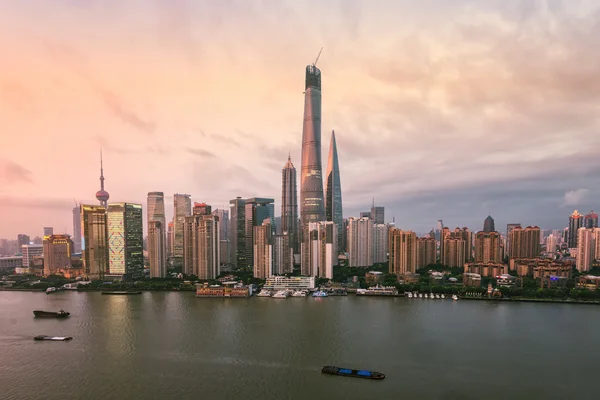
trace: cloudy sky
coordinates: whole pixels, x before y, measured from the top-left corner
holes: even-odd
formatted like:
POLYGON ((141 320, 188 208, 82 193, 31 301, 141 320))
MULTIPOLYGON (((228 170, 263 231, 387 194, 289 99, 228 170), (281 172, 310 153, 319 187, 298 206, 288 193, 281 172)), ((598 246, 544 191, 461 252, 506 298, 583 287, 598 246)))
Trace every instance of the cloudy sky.
POLYGON ((281 169, 290 153, 299 170, 305 65, 313 62, 320 48, 325 47, 318 63, 323 75, 323 156, 327 155, 331 129, 337 132, 345 216, 352 216, 369 207, 372 199, 386 207, 386 219, 403 228, 426 232, 441 218, 448 226, 464 225, 478 230, 489 213, 502 231, 508 221, 539 225, 543 228, 563 228, 574 207, 583 212, 600 207, 600 6, 597 1, 505 0, 338 1, 258 0, 126 0, 0 0, 0 237, 14 238, 17 233, 41 235, 43 226, 54 226, 56 231, 72 231, 71 210, 75 201, 96 203, 94 195, 99 186, 99 152, 103 148, 107 189, 113 201, 144 202, 148 190, 166 192, 168 214, 172 214, 172 193, 190 193, 193 199, 221 207, 237 196, 271 196, 280 205, 281 169))

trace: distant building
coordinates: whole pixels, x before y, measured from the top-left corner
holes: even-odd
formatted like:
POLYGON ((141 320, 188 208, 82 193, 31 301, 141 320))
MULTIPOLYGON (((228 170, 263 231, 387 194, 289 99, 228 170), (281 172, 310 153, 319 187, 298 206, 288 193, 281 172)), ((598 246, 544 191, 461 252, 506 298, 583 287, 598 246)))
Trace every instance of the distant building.
POLYGON ((491 232, 477 232, 475 239, 475 262, 484 263, 499 263, 502 261, 501 240, 499 233, 493 231, 491 232))
POLYGON ((217 216, 219 219, 220 232, 219 233, 221 243, 220 248, 221 253, 220 258, 221 265, 230 265, 230 253, 229 230, 229 210, 221 209, 217 209, 212 212, 212 214, 217 216))
POLYGON ((596 247, 594 229, 580 228, 578 230, 576 265, 577 269, 581 274, 590 270, 595 259, 595 251, 596 247))
POLYGON ((43 230, 43 235, 44 237, 49 236, 54 234, 54 230, 53 227, 44 227, 43 230))
POLYGON ((297 187, 296 170, 294 165, 291 160, 291 156, 288 156, 287 162, 282 170, 282 192, 281 215, 281 233, 288 236, 287 240, 292 248, 293 253, 299 253, 298 220, 298 206, 297 187))
POLYGON ((589 229, 592 228, 598 228, 598 214, 593 211, 593 210, 589 212, 591 213, 586 214, 584 220, 584 227, 589 229))
POLYGON ((208 280, 211 279, 216 279, 220 272, 220 240, 219 236, 220 230, 218 216, 211 214, 209 207, 205 206, 194 207, 194 214, 185 218, 184 223, 184 251, 183 270, 186 275, 195 275, 200 279, 208 280))
POLYGON ((420 269, 436 263, 436 242, 435 238, 429 237, 423 237, 421 238, 417 238, 417 256, 416 269, 420 269))
POLYGON ((389 226, 385 224, 381 224, 375 223, 373 226, 373 263, 386 263, 388 259, 388 234, 389 226))
POLYGON ((415 273, 417 269, 417 238, 415 233, 411 231, 403 231, 397 228, 391 228, 389 232, 389 273, 401 276, 410 273, 415 273))
POLYGON ((579 228, 583 227, 584 218, 583 215, 578 212, 578 210, 574 210, 574 211, 569 218, 568 236, 567 240, 568 248, 577 248, 577 244, 578 232, 579 228))
POLYGON ((465 241, 462 239, 450 237, 444 239, 444 251, 442 260, 442 264, 447 266, 451 268, 460 267, 464 265, 466 260, 464 251, 465 249, 465 241))
POLYGON ((488 233, 495 232, 495 224, 494 219, 490 216, 489 216, 484 220, 483 232, 488 233))
POLYGON ((546 237, 546 252, 549 253, 554 253, 557 251, 558 241, 554 234, 551 234, 546 237))
POLYGON ((308 228, 308 263, 305 269, 302 270, 302 274, 306 276, 315 276, 320 278, 333 279, 333 266, 337 264, 337 258, 338 254, 337 247, 337 227, 333 221, 322 221, 320 222, 310 222, 308 228))
POLYGON ((373 222, 371 219, 363 217, 358 219, 354 218, 349 218, 348 229, 348 242, 349 264, 350 267, 369 267, 373 265, 373 222))
POLYGON ((107 218, 106 208, 104 206, 86 205, 81 204, 80 208, 81 212, 82 234, 82 246, 83 266, 84 274, 90 279, 103 279, 108 269, 109 253, 108 239, 107 218))
POLYGON ((22 268, 30 268, 32 264, 33 259, 39 256, 43 256, 43 244, 25 244, 21 246, 22 260, 22 268))
POLYGON ((126 275, 133 278, 142 277, 144 267, 143 246, 143 210, 141 204, 127 203, 110 203, 107 209, 107 223, 109 255, 109 264, 107 273, 113 276, 118 276, 122 277, 126 275))
POLYGON ((290 243, 290 236, 285 232, 279 235, 274 235, 273 240, 273 274, 280 275, 293 272, 293 262, 294 250, 290 243))
POLYGON ((262 225, 265 219, 269 218, 269 226, 272 231, 271 234, 275 234, 274 215, 274 199, 270 198, 262 198, 254 197, 245 200, 244 222, 245 226, 245 243, 246 259, 250 262, 255 259, 253 255, 254 247, 254 242, 253 237, 254 231, 254 227, 262 225))
POLYGON ((253 277, 260 279, 265 279, 273 275, 273 230, 270 218, 266 217, 263 222, 262 225, 253 227, 253 277))
POLYGON ((540 252, 540 228, 536 226, 529 226, 523 229, 519 226, 510 230, 509 237, 509 241, 510 245, 508 253, 508 258, 534 258, 539 256, 540 252))
POLYGON ((191 216, 191 198, 189 194, 174 194, 174 211, 173 228, 174 232, 173 251, 172 257, 175 264, 178 265, 183 265, 183 256, 184 248, 183 241, 185 218, 191 216))
POLYGON ((252 260, 247 260, 246 245, 245 210, 245 200, 238 196, 237 198, 230 201, 230 226, 229 230, 230 246, 230 261, 235 268, 243 268, 248 266, 252 260))
POLYGON ((371 209, 370 216, 370 217, 374 222, 376 224, 384 224, 385 222, 385 208, 382 206, 375 206, 374 203, 371 209))
POLYGON ((72 210, 73 230, 73 234, 72 238, 74 246, 74 253, 82 253, 82 245, 81 218, 81 214, 80 205, 76 205, 72 210))
POLYGON ((172 259, 174 252, 174 243, 175 239, 174 230, 174 222, 173 220, 167 224, 167 237, 166 241, 167 245, 166 244, 167 250, 167 259, 172 259))
POLYGON ((337 242, 335 246, 338 251, 343 247, 343 235, 342 233, 343 219, 342 198, 340 172, 336 140, 334 131, 332 130, 327 170, 326 174, 325 207, 326 220, 334 223, 337 229, 337 242))
POLYGON ((17 243, 19 251, 21 249, 23 245, 29 245, 30 243, 30 238, 28 235, 22 234, 18 234, 17 237, 17 243))
POLYGON ((507 254, 510 254, 511 244, 510 237, 511 231, 515 228, 521 228, 521 224, 519 223, 510 223, 508 224, 507 225, 506 236, 507 240, 506 245, 506 250, 507 254))
POLYGON ((44 265, 44 276, 61 274, 64 270, 71 269, 72 265, 71 257, 73 253, 74 244, 69 235, 55 235, 51 234, 44 237, 43 247, 44 265))
POLYGON ((164 252, 166 252, 165 239, 165 233, 164 226, 160 220, 153 220, 148 222, 148 254, 150 269, 150 278, 165 278, 167 272, 165 258, 164 252))

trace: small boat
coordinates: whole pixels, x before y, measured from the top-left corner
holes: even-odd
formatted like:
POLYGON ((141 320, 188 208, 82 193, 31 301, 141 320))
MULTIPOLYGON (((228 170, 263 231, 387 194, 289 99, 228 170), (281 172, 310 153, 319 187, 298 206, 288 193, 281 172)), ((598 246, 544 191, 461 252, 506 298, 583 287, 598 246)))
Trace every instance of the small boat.
POLYGON ((458 296, 454 294, 453 296, 452 294, 452 300, 456 300, 454 301, 458 300, 458 296))
POLYGON ((272 296, 272 298, 277 299, 286 299, 289 295, 289 294, 286 290, 282 290, 277 292, 272 296))
POLYGON ((299 291, 295 291, 292 295, 292 297, 301 297, 305 298, 308 294, 308 292, 304 290, 297 290, 299 291))
POLYGON ((39 336, 34 337, 34 340, 39 341, 45 340, 50 341, 68 341, 73 339, 73 337, 60 337, 43 335, 39 335, 39 336))
POLYGON ((423 298, 423 294, 421 293, 419 293, 418 297, 421 298, 423 298))
POLYGON ((424 294, 424 298, 428 299, 426 298, 428 298, 428 294, 424 294))
POLYGON ((412 298, 413 296, 414 295, 410 292, 408 292, 407 296, 409 297, 407 298, 412 298))
POLYGON ((271 297, 272 295, 273 294, 269 291, 264 289, 260 291, 258 295, 257 293, 257 297, 271 297))
POLYGON ((367 379, 380 380, 385 378, 385 375, 383 373, 364 370, 357 370, 353 369, 341 368, 333 366, 326 366, 322 368, 322 373, 326 374, 344 376, 362 378, 367 379))
POLYGON ((143 293, 140 291, 104 291, 100 293, 103 295, 138 295, 143 293))
POLYGON ((327 292, 321 290, 314 292, 312 295, 312 297, 328 297, 328 296, 327 292))
POLYGON ((69 317, 70 313, 61 309, 59 312, 54 312, 38 310, 34 310, 33 312, 35 317, 40 318, 64 318, 69 317))
POLYGON ((46 294, 50 294, 56 292, 57 290, 57 288, 55 287, 50 287, 46 289, 46 294))
POLYGON ((436 299, 440 299, 440 295, 438 294, 436 294, 435 297, 436 299))
POLYGON ((445 299, 445 295, 443 294, 440 295, 441 299, 445 299))

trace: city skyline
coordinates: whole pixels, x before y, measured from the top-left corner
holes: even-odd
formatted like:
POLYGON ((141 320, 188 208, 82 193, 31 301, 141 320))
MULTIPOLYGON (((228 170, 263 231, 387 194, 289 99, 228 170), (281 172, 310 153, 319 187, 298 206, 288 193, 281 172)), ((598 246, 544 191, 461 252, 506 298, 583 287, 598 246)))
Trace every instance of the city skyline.
MULTIPOLYGON (((325 49, 319 64, 325 75, 322 130, 336 130, 344 185, 344 217, 358 216, 374 196, 386 210, 387 223, 395 217, 397 227, 426 233, 441 218, 450 226, 465 226, 478 231, 485 215, 493 215, 498 227, 514 222, 546 228, 564 228, 572 211, 598 209, 600 164, 595 155, 599 142, 595 110, 600 99, 600 89, 593 83, 600 58, 594 45, 596 9, 583 2, 541 2, 506 6, 495 2, 431 2, 421 5, 349 2, 339 10, 331 4, 318 4, 314 26, 320 28, 302 36, 306 4, 264 7, 252 2, 248 8, 193 4, 146 6, 50 5, 25 1, 7 5, 0 19, 0 43, 15 53, 0 72, 0 119, 7 134, 0 137, 0 158, 0 237, 14 239, 17 233, 40 235, 44 226, 53 226, 56 233, 71 233, 72 203, 97 204, 94 195, 98 189, 98 149, 103 148, 105 187, 114 202, 145 203, 148 191, 164 191, 168 221, 172 218, 172 193, 191 193, 192 198, 226 210, 229 198, 267 196, 275 198, 278 211, 281 167, 290 148, 292 159, 300 161, 302 85, 303 68, 322 45, 325 49), (101 27, 121 17, 126 27, 101 35, 101 27), (149 25, 131 20, 135 14, 143 21, 156 13, 160 21, 149 25), (211 30, 211 43, 198 41, 202 28, 211 30), (156 69, 132 68, 141 63, 153 64, 163 52, 156 69), (50 7, 63 11, 56 19, 45 19, 50 7), (69 34, 83 24, 88 28, 80 37, 69 34), (296 50, 283 59, 278 53, 292 45, 296 50), (202 18, 222 21, 216 25, 195 23, 202 18), (246 48, 231 29, 243 31, 246 48), (22 137, 28 137, 29 146, 19 146, 22 137), (364 46, 378 36, 377 46, 364 46), (571 63, 570 59, 585 59, 586 63, 571 63), (259 106, 247 105, 258 96, 259 106), (56 171, 69 171, 63 179, 56 171), (423 13, 432 6, 437 13, 423 13), (138 50, 129 52, 131 42, 138 50)), ((327 155, 327 140, 320 151, 327 155)))

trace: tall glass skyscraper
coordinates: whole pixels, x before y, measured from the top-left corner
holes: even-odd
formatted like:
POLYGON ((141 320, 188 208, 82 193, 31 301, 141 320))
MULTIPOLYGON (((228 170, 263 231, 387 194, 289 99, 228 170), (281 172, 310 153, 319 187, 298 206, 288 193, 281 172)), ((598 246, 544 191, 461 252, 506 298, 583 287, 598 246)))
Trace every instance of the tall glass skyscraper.
POLYGON ((108 236, 106 208, 102 206, 86 205, 80 205, 83 260, 84 273, 88 279, 103 279, 105 273, 108 269, 109 252, 108 247, 108 236))
POLYGON ((154 236, 152 242, 153 247, 148 244, 148 249, 151 275, 154 275, 152 271, 158 273, 162 271, 166 271, 166 264, 167 256, 165 235, 167 226, 165 217, 164 192, 149 192, 147 198, 147 218, 149 233, 151 229, 154 236), (154 224, 155 221, 160 224, 154 224))
POLYGON ((187 194, 174 194, 174 230, 173 257, 175 265, 183 266, 184 239, 183 237, 184 233, 184 229, 185 217, 191 216, 191 197, 187 194))
POLYGON ((123 203, 110 203, 107 209, 107 223, 109 254, 109 267, 107 272, 111 275, 127 275, 134 278, 143 276, 144 261, 143 254, 143 212, 141 204, 123 203))
POLYGON ((326 178, 326 220, 331 221, 336 225, 337 233, 337 247, 338 251, 344 249, 343 243, 342 228, 343 222, 342 203, 341 184, 337 148, 335 136, 335 132, 332 131, 326 178))
POLYGON ((297 226, 298 216, 297 191, 296 170, 292 162, 290 156, 288 156, 288 160, 282 170, 282 192, 281 215, 281 233, 287 233, 290 247, 292 247, 295 254, 299 251, 297 234, 298 232, 297 226))

